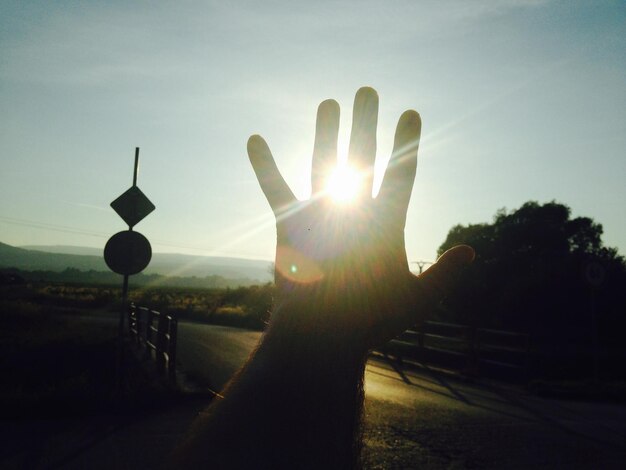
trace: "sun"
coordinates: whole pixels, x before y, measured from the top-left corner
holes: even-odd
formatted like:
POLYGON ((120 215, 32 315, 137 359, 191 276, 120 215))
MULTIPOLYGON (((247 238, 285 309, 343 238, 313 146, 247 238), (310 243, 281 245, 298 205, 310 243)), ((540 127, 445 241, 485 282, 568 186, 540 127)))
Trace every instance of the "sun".
POLYGON ((360 178, 358 172, 346 165, 342 165, 337 167, 328 179, 326 187, 326 192, 335 202, 342 203, 348 203, 355 199, 360 187, 360 178))

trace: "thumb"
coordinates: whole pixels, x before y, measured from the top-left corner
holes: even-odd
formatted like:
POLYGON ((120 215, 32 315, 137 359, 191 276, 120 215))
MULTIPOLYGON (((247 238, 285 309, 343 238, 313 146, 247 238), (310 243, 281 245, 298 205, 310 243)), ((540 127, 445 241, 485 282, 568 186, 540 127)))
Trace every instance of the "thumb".
POLYGON ((426 301, 427 303, 438 302, 453 290, 460 275, 464 268, 470 264, 475 258, 475 252, 473 248, 467 245, 458 245, 448 250, 440 256, 437 262, 417 277, 417 283, 419 287, 420 301, 426 301))

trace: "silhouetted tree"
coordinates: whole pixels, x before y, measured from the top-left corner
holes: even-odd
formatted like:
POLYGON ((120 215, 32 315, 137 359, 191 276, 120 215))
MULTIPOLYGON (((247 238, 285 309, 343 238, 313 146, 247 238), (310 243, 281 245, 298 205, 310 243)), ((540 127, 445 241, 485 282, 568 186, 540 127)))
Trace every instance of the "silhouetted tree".
POLYGON ((471 324, 530 332, 539 342, 561 350, 588 351, 591 343, 589 339, 593 326, 592 310, 596 312, 595 320, 599 329, 603 351, 624 350, 623 336, 626 325, 626 264, 615 248, 604 247, 601 240, 602 226, 587 217, 571 218, 570 207, 553 201, 548 203, 527 202, 520 208, 509 213, 504 209, 499 210, 491 223, 454 226, 439 249, 440 254, 450 247, 462 243, 470 244, 476 251, 476 260, 465 272, 458 291, 446 301, 443 311, 447 319, 471 324), (600 263, 605 274, 603 282, 598 286, 592 286, 586 278, 585 271, 590 262, 600 263))

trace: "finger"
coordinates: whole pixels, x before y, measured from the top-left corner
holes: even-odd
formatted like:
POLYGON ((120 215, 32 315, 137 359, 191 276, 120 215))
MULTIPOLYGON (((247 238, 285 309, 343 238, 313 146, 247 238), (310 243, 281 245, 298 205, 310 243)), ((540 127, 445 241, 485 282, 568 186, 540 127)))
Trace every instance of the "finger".
POLYGON ((417 277, 417 283, 419 287, 419 302, 425 302, 429 304, 440 301, 453 290, 460 275, 464 268, 470 264, 474 259, 475 255, 474 249, 467 245, 458 245, 448 250, 440 256, 437 262, 417 277))
POLYGON ((375 90, 369 87, 363 87, 357 91, 354 102, 352 126, 350 139, 348 161, 361 175, 362 181, 360 194, 362 197, 371 196, 376 149, 376 132, 378 113, 378 96, 375 90))
POLYGON ((421 120, 419 115, 416 111, 410 110, 403 113, 400 118, 396 130, 393 151, 377 198, 385 212, 399 218, 404 224, 415 177, 417 161, 417 153, 421 130, 421 120))
POLYGON ((311 181, 313 195, 322 190, 326 184, 327 178, 336 166, 337 152, 337 143, 339 127, 339 121, 340 111, 338 103, 334 100, 327 100, 318 105, 315 140, 313 153, 311 181))
POLYGON ((258 135, 254 135, 249 138, 247 146, 248 155, 260 185, 274 213, 277 215, 285 210, 297 200, 284 180, 278 169, 268 146, 264 139, 258 135))

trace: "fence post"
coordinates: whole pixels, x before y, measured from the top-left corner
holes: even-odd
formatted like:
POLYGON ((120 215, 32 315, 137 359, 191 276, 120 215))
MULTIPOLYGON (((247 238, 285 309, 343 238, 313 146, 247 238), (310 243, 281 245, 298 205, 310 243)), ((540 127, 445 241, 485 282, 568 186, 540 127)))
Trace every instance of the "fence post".
POLYGON ((423 323, 418 331, 417 330, 418 336, 417 338, 418 342, 418 347, 423 350, 425 345, 425 338, 424 329, 424 325, 423 323))
POLYGON ((132 302, 129 305, 128 318, 129 332, 129 336, 131 343, 140 344, 140 336, 141 328, 139 319, 138 310, 137 306, 132 302))
POLYGON ((133 324, 134 303, 130 302, 129 304, 127 314, 128 312, 128 332, 131 343, 134 341, 133 324))
POLYGON ((138 308, 136 313, 137 317, 138 327, 137 342, 138 346, 141 346, 143 341, 145 347, 145 341, 147 341, 147 324, 148 320, 147 316, 144 311, 141 307, 138 308))
POLYGON ((148 309, 146 312, 145 335, 146 347, 146 353, 147 357, 151 358, 152 356, 151 349, 149 345, 154 344, 153 337, 152 325, 153 321, 153 311, 148 309))
POLYGON ((166 333, 167 323, 166 325, 167 318, 163 313, 159 313, 158 317, 157 332, 157 337, 155 345, 156 347, 156 358, 157 370, 159 374, 163 374, 165 367, 165 347, 166 333))
POLYGON ((479 361, 478 354, 478 347, 479 349, 477 334, 477 329, 475 326, 467 327, 468 347, 468 360, 467 371, 470 375, 474 376, 478 376, 479 361))
POLYGON ((131 331, 131 336, 134 335, 138 348, 145 347, 144 355, 148 359, 152 359, 152 350, 154 350, 154 359, 156 363, 157 370, 160 375, 165 375, 167 372, 167 378, 172 385, 176 385, 176 367, 177 333, 178 326, 177 319, 174 315, 166 314, 144 307, 139 307, 135 304, 131 304, 128 311, 129 319, 129 328, 131 331), (155 328, 155 315, 157 324, 155 328))
POLYGON ((138 308, 136 308, 135 311, 136 332, 135 341, 137 346, 140 347, 141 345, 142 325, 141 310, 138 308))
POLYGON ((171 384, 176 384, 176 361, 177 339, 177 319, 172 315, 169 324, 170 328, 169 329, 168 356, 168 367, 169 379, 171 384))

